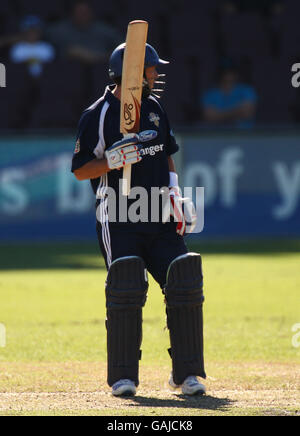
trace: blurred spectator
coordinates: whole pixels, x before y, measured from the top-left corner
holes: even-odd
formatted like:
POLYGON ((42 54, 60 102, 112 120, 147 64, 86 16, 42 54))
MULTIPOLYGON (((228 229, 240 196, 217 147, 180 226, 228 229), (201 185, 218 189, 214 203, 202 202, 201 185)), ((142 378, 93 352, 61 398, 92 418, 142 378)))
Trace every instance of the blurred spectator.
POLYGON ((30 74, 35 77, 39 76, 43 69, 43 63, 51 62, 55 56, 55 51, 52 45, 41 40, 42 30, 42 22, 39 17, 30 15, 25 17, 22 22, 21 25, 22 36, 20 41, 13 45, 10 52, 10 60, 14 63, 23 63, 28 65, 28 69, 30 74))
POLYGON ((47 34, 49 39, 59 50, 61 56, 78 60, 85 63, 95 63, 106 59, 113 49, 123 41, 116 29, 101 21, 96 21, 92 8, 88 2, 82 0, 75 3, 69 19, 55 24, 49 27, 47 34))
POLYGON ((207 122, 222 125, 244 128, 249 128, 253 126, 255 117, 257 96, 253 87, 239 82, 239 76, 237 70, 233 67, 228 67, 220 71, 219 82, 217 86, 205 92, 202 99, 202 104, 204 119, 207 122))

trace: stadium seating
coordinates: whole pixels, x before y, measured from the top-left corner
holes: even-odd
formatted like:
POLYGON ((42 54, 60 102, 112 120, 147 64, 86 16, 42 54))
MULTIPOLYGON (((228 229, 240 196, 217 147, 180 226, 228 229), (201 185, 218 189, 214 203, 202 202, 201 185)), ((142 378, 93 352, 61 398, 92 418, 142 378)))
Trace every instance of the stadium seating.
POLYGON ((91 86, 88 98, 88 104, 91 104, 102 96, 104 92, 106 86, 111 83, 108 73, 108 66, 106 62, 101 62, 92 67, 91 72, 90 82, 91 86))
MULTIPOLYGON (((180 0, 170 0, 158 3, 155 7, 139 0, 112 0, 105 2, 90 0, 97 18, 105 20, 116 27, 125 37, 128 21, 135 19, 144 19, 150 22, 148 40, 157 49, 161 57, 172 61, 165 70, 168 74, 166 92, 161 100, 169 113, 172 124, 189 124, 200 121, 199 104, 202 93, 214 84, 219 59, 224 56, 232 58, 241 68, 243 76, 250 80, 253 64, 253 85, 259 94, 258 117, 259 122, 287 122, 300 119, 296 112, 299 106, 298 97, 299 92, 290 86, 291 73, 290 69, 292 64, 300 61, 300 27, 298 21, 300 10, 300 0, 284 0, 284 11, 276 10, 266 15, 255 12, 253 6, 252 12, 228 13, 221 9, 219 0, 191 0, 188 5, 180 0)), ((33 81, 28 74, 25 66, 15 66, 8 63, 7 58, 9 46, 0 45, 0 62, 7 64, 8 83, 14 83, 14 87, 9 86, 5 89, 1 89, 1 100, 6 102, 0 109, 1 120, 0 127, 28 128, 74 128, 81 110, 97 99, 102 93, 105 86, 109 82, 106 63, 100 63, 93 67, 83 67, 78 64, 58 61, 46 66, 40 81, 33 81)), ((37 0, 0 0, 0 38, 18 32, 21 18, 27 14, 38 14, 46 23, 67 17, 74 0, 52 0, 48 3, 37 0)))
POLYGON ((198 70, 196 62, 196 58, 182 58, 178 55, 172 59, 172 63, 165 68, 164 69, 166 73, 166 82, 165 91, 162 96, 162 102, 167 111, 171 124, 174 125, 190 124, 197 119, 197 113, 199 94, 197 90, 198 76, 198 70))
POLYGON ((212 55, 215 51, 214 23, 210 15, 190 15, 189 10, 184 11, 179 14, 173 15, 170 18, 170 36, 172 52, 171 53, 174 57, 177 53, 181 55, 193 55, 208 56, 212 55))
POLYGON ((1 0, 0 5, 0 35, 3 35, 8 33, 13 32, 17 29, 17 24, 16 13, 13 2, 12 2, 8 0, 1 0))
POLYGON ((295 15, 299 17, 300 11, 300 4, 299 0, 285 0, 284 2, 286 14, 289 16, 295 16, 295 15))
POLYGON ((1 0, 0 5, 0 14, 7 15, 8 13, 8 15, 14 12, 14 2, 13 2, 9 0, 1 0))
POLYGON ((295 91, 291 85, 291 78, 292 76, 287 62, 286 64, 279 60, 271 57, 263 58, 265 57, 259 59, 254 63, 253 78, 259 98, 258 103, 258 121, 265 123, 288 123, 293 121, 293 117, 291 108, 296 95, 295 91))
POLYGON ((124 13, 124 7, 126 8, 125 2, 120 2, 116 0, 103 1, 95 0, 91 0, 90 3, 97 18, 97 19, 106 21, 111 22, 113 22, 118 15, 119 15, 121 11, 124 13), (125 3, 123 4, 119 5, 121 4, 119 3, 125 3), (119 7, 122 6, 121 8, 119 7))
POLYGON ((37 15, 41 18, 45 20, 52 21, 59 18, 63 17, 65 4, 63 0, 53 0, 45 2, 38 0, 16 0, 16 6, 18 14, 20 18, 25 15, 37 15))
POLYGON ((281 30, 280 28, 281 33, 281 37, 280 50, 282 55, 296 55, 300 57, 300 27, 299 25, 300 13, 297 15, 289 15, 286 10, 286 13, 282 15, 281 30))
POLYGON ((251 58, 252 58, 258 55, 267 56, 270 51, 269 39, 262 17, 256 13, 244 13, 240 14, 226 14, 221 17, 220 24, 220 33, 223 53, 227 56, 234 57, 240 57, 246 55, 251 58))
POLYGON ((34 110, 30 124, 30 128, 74 128, 78 121, 80 114, 84 107, 89 84, 86 79, 84 66, 76 62, 61 61, 60 60, 46 66, 40 80, 40 94, 38 102, 34 110))
POLYGON ((117 14, 115 23, 125 38, 128 22, 137 19, 149 21, 148 42, 155 47, 161 56, 166 56, 170 53, 169 28, 169 18, 170 12, 164 7, 164 3, 162 2, 156 5, 155 8, 151 8, 144 2, 138 0, 134 0, 131 2, 126 2, 126 6, 122 9, 122 13, 117 14))
POLYGON ((24 65, 18 65, 6 63, 6 88, 0 88, 1 103, 0 106, 0 129, 26 128, 32 108, 32 83, 28 74, 27 69, 24 65))

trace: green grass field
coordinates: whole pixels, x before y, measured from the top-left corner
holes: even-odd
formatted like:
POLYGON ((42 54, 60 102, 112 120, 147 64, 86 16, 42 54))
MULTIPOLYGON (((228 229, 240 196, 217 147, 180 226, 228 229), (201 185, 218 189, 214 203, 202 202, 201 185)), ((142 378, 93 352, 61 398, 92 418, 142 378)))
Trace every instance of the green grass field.
POLYGON ((132 399, 117 399, 112 397, 106 382, 106 348, 104 283, 106 272, 96 244, 81 244, 1 246, 0 285, 0 322, 6 326, 6 348, 0 348, 0 415, 187 415, 300 415, 300 348, 292 346, 292 326, 300 322, 299 290, 300 286, 300 241, 286 242, 277 243, 209 244, 190 248, 202 254, 205 279, 205 351, 208 394, 202 398, 188 398, 169 390, 167 382, 171 366, 167 350, 169 344, 163 299, 159 286, 151 279, 146 306, 144 310, 143 355, 140 368, 141 382, 137 396, 132 399))

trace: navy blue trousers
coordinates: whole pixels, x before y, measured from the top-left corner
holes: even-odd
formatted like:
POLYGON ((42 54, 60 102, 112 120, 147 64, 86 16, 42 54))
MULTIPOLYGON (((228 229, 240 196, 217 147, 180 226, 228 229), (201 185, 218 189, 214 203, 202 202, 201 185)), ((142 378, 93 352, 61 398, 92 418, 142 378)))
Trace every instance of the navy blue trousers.
POLYGON ((160 285, 162 289, 165 288, 167 271, 170 264, 176 257, 186 254, 188 250, 183 238, 177 234, 173 225, 161 225, 162 230, 155 233, 136 232, 130 231, 124 231, 124 227, 119 228, 108 223, 104 225, 97 222, 97 232, 100 248, 105 260, 107 270, 111 263, 118 258, 128 256, 139 256, 144 260, 147 270, 160 285))

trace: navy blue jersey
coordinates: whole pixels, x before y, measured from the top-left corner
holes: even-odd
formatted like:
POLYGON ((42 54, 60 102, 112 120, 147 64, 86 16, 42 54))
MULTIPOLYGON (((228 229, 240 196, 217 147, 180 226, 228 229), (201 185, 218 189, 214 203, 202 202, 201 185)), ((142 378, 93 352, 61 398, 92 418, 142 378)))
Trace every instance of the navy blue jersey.
MULTIPOLYGON (((167 116, 162 106, 152 95, 142 99, 141 110, 140 131, 149 130, 155 130, 158 134, 156 138, 148 142, 144 143, 141 151, 142 161, 131 166, 131 187, 140 186, 151 192, 151 187, 164 187, 169 185, 169 174, 168 157, 178 151, 178 146, 170 128, 167 116)), ((81 167, 91 160, 104 158, 105 150, 124 136, 120 132, 120 101, 111 93, 115 85, 106 87, 105 94, 82 114, 79 124, 72 164, 72 172, 81 167)), ((112 187, 118 194, 119 190, 119 181, 123 176, 123 170, 112 170, 100 178, 91 180, 91 184, 95 195, 98 189, 98 198, 104 198, 107 187, 112 187)), ((146 223, 141 223, 144 229, 146 223)))

